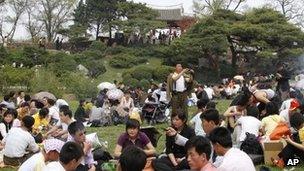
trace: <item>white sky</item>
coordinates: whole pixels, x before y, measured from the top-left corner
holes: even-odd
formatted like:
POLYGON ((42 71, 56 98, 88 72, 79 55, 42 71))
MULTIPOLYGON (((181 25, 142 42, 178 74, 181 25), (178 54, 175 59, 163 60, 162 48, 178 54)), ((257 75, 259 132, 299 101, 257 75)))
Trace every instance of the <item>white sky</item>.
MULTIPOLYGON (((182 4, 184 9, 184 12, 187 14, 192 14, 193 12, 192 8, 193 2, 192 0, 132 0, 135 2, 140 2, 148 4, 149 6, 157 8, 158 6, 162 7, 167 6, 177 5, 182 4)), ((19 21, 19 25, 17 28, 14 38, 19 40, 22 39, 28 39, 29 37, 29 36, 26 31, 25 32, 24 26, 20 25, 20 23, 25 22, 23 21, 19 21)), ((242 6, 244 7, 241 8, 246 8, 246 9, 250 8, 263 6, 265 4, 266 0, 247 0, 246 4, 242 6)))
MULTIPOLYGON (((187 13, 192 13, 193 10, 192 9, 193 1, 191 0, 132 0, 135 2, 141 2, 146 3, 150 5, 163 6, 169 6, 174 5, 183 4, 183 6, 186 14, 187 13)), ((246 5, 247 6, 250 8, 255 7, 259 7, 264 5, 266 0, 247 0, 246 5)))

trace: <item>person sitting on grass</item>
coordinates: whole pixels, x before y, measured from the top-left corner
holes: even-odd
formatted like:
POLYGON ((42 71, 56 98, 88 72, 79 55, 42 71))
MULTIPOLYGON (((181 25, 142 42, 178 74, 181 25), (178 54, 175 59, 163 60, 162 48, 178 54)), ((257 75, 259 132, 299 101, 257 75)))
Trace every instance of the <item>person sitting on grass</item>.
POLYGON ((33 130, 37 132, 38 133, 39 133, 44 130, 47 130, 47 128, 49 125, 48 117, 49 111, 49 109, 47 108, 42 108, 39 112, 34 115, 33 116, 33 117, 35 121, 34 125, 33 126, 33 130))
POLYGON ((138 120, 134 119, 129 119, 126 124, 126 132, 120 135, 117 142, 114 153, 114 157, 119 158, 125 148, 129 146, 134 145, 143 150, 147 156, 153 156, 155 153, 156 152, 150 140, 145 133, 141 132, 140 129, 140 124, 138 120))
POLYGON ((74 115, 75 120, 78 121, 83 122, 87 121, 89 117, 87 115, 85 111, 84 104, 85 106, 85 100, 80 100, 79 103, 79 105, 74 115))
POLYGON ((21 127, 12 128, 7 135, 3 142, 5 143, 3 160, 5 165, 18 166, 26 160, 34 153, 38 152, 39 150, 39 146, 35 143, 35 139, 34 138, 31 134, 32 127, 34 124, 34 120, 35 119, 30 116, 24 116, 21 123, 21 127))
POLYGON ((15 115, 14 117, 14 113, 18 113, 15 111, 17 110, 9 109, 4 113, 2 122, 0 124, 0 141, 5 138, 10 129, 13 127, 13 122, 15 115))
POLYGON ((141 149, 133 145, 125 148, 122 153, 119 160, 119 163, 117 171, 142 171, 145 167, 147 159, 147 156, 145 152, 141 149))
POLYGON ((56 139, 48 139, 43 142, 43 146, 42 150, 38 153, 35 154, 23 163, 20 167, 18 171, 42 171, 42 170, 46 165, 47 162, 56 161, 58 161, 59 155, 61 149, 64 144, 64 142, 60 140, 56 139))
POLYGON ((294 113, 290 118, 290 122, 292 127, 296 130, 296 134, 295 132, 292 137, 288 136, 282 138, 287 142, 287 144, 284 148, 279 154, 280 159, 278 160, 274 160, 272 159, 274 164, 281 168, 283 168, 288 163, 289 159, 293 159, 296 158, 300 159, 300 163, 304 161, 304 118, 302 114, 298 113, 294 113))
POLYGON ((211 145, 209 140, 208 139, 201 136, 197 136, 190 138, 187 142, 185 146, 187 150, 187 160, 191 169, 193 170, 202 171, 216 171, 216 169, 210 162, 211 151, 212 151, 211 145))
POLYGON ((46 137, 50 135, 53 137, 59 138, 59 139, 63 140, 67 140, 68 136, 68 127, 71 123, 75 121, 76 120, 72 119, 72 112, 69 108, 69 106, 61 106, 60 109, 59 118, 60 116, 60 121, 50 130, 46 133, 46 137))
POLYGON ((187 125, 187 117, 185 113, 181 110, 177 110, 176 113, 172 113, 171 119, 172 123, 172 126, 167 128, 166 135, 166 151, 167 157, 164 157, 160 158, 160 161, 168 166, 173 169, 180 170, 186 169, 190 169, 186 159, 186 153, 187 153, 185 148, 184 145, 180 145, 175 142, 176 135, 178 134, 182 136, 187 139, 189 139, 194 136, 195 136, 195 134, 194 130, 187 125), (170 133, 174 132, 175 134, 173 135, 170 133))
POLYGON ((77 121, 72 123, 68 126, 68 133, 71 135, 70 140, 68 138, 68 141, 76 142, 77 143, 83 148, 84 156, 85 154, 84 159, 81 163, 76 170, 76 171, 84 169, 87 170, 91 171, 95 171, 95 166, 94 164, 96 163, 93 158, 92 150, 92 146, 91 143, 86 141, 85 130, 85 128, 82 122, 77 121))
POLYGON ((84 154, 83 150, 80 145, 74 142, 68 142, 64 144, 60 152, 59 157, 59 161, 55 162, 51 162, 44 167, 43 171, 75 171, 80 164, 83 159, 84 154))
POLYGON ((210 100, 204 99, 197 101, 197 114, 189 121, 190 125, 194 125, 195 130, 195 134, 199 136, 205 136, 206 134, 203 129, 202 126, 202 122, 200 118, 200 115, 206 110, 206 106, 209 101, 210 100))
POLYGON ((224 156, 223 161, 219 167, 217 169, 220 171, 245 171, 243 170, 250 171, 255 171, 255 168, 253 163, 249 156, 244 152, 236 148, 232 148, 232 140, 230 131, 226 128, 220 127, 213 129, 209 135, 209 138, 211 142, 215 152, 220 156, 224 156))

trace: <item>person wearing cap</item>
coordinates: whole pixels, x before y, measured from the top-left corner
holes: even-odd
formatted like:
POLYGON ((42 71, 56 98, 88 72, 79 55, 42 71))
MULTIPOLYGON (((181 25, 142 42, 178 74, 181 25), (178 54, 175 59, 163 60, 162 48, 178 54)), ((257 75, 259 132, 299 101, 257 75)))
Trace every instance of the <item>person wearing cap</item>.
POLYGON ((288 108, 281 111, 279 115, 283 117, 288 124, 290 128, 290 118, 293 114, 297 112, 297 109, 299 109, 300 105, 299 101, 297 99, 293 98, 290 102, 290 106, 288 110, 288 108))
POLYGON ((56 161, 58 161, 59 157, 59 154, 61 149, 64 144, 64 142, 60 140, 56 139, 48 139, 43 142, 43 146, 42 150, 38 153, 35 154, 23 163, 20 167, 18 171, 42 171, 42 170, 46 165, 47 162, 56 161))

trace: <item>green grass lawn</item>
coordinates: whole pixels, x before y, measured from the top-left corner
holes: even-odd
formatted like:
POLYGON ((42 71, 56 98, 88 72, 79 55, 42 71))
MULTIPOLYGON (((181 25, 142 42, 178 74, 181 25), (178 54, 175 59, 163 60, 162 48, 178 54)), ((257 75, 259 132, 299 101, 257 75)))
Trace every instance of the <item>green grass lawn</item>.
MULTIPOLYGON (((123 125, 120 125, 116 126, 103 127, 93 128, 87 128, 87 133, 90 133, 97 132, 98 136, 101 140, 109 142, 108 143, 108 149, 110 153, 113 153, 116 143, 117 139, 121 133, 125 132, 125 126, 123 125)), ((165 136, 164 132, 161 128, 167 127, 169 125, 165 124, 159 124, 155 126, 159 131, 162 135, 158 141, 157 152, 160 153, 164 150, 165 146, 165 136)), ((219 100, 221 101, 216 101, 218 102, 217 107, 221 114, 226 110, 229 105, 230 101, 228 100, 219 100)), ((72 101, 71 100, 70 105, 73 111, 75 111, 77 107, 78 103, 77 101, 72 101)), ((189 110, 190 115, 191 114, 195 113, 195 107, 191 107, 189 110)), ((8 168, 2 169, 0 169, 2 171, 11 171, 16 169, 14 169, 8 168)), ((300 167, 295 170, 296 171, 304 170, 304 167, 300 167)), ((271 170, 279 170, 277 171, 281 170, 276 168, 271 168, 271 170)), ((258 170, 260 166, 257 166, 258 170)))

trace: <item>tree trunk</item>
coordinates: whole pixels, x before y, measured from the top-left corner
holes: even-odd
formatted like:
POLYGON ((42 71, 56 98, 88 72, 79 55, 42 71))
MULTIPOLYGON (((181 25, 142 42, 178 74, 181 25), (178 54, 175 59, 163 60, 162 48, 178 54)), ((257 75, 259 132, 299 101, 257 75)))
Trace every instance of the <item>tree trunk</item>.
POLYGON ((237 54, 235 49, 233 45, 233 41, 231 37, 229 36, 227 36, 227 39, 230 45, 229 46, 232 56, 232 66, 235 70, 236 68, 237 58, 237 54))
POLYGON ((96 40, 98 40, 99 33, 100 27, 100 23, 97 23, 96 34, 96 40))

